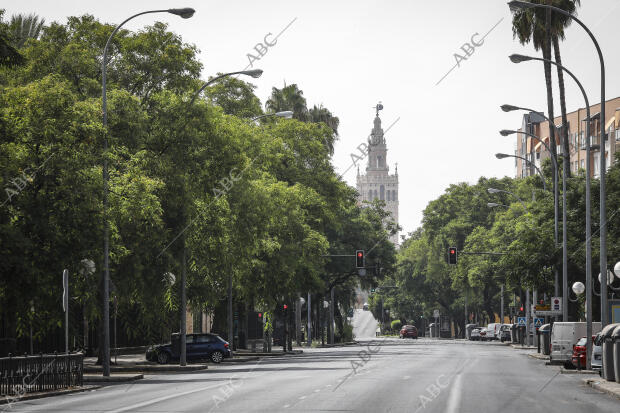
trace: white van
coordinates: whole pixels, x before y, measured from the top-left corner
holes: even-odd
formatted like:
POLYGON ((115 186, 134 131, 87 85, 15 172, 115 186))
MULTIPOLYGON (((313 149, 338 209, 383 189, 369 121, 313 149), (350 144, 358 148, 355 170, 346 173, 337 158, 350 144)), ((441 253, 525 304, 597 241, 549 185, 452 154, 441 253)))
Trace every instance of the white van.
MULTIPOLYGON (((561 363, 570 364, 573 351, 573 345, 582 337, 586 336, 586 322, 557 322, 553 324, 551 332, 551 346, 550 361, 553 363, 561 363)), ((592 335, 595 335, 601 331, 601 322, 592 322, 592 335)))
POLYGON ((492 323, 488 325, 486 329, 486 340, 498 340, 499 338, 499 334, 502 323, 492 323))

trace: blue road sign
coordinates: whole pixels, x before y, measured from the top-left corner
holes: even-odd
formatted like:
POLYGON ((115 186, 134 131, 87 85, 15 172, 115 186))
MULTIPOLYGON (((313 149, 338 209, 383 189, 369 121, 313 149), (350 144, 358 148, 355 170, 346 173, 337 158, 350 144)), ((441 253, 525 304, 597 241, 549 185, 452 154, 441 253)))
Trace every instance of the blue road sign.
POLYGON ((538 328, 542 326, 544 322, 544 318, 534 318, 534 325, 537 329, 538 328))
POLYGON ((526 326, 526 317, 517 317, 517 322, 518 326, 526 326))

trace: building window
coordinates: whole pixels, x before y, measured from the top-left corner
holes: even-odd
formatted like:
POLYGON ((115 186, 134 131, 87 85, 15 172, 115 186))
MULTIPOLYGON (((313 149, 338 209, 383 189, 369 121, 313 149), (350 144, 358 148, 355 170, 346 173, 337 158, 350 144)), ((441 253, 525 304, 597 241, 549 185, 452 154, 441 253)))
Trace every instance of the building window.
POLYGON ((373 200, 378 198, 377 194, 377 190, 374 190, 374 195, 373 200))
POLYGON ((391 201, 391 191, 389 190, 388 189, 386 195, 387 199, 386 199, 388 202, 391 201))
POLYGON ((385 200, 385 190, 384 185, 380 185, 380 200, 385 200))
POLYGON ((369 190, 368 192, 368 196, 367 200, 370 201, 372 201, 372 190, 369 190))
POLYGON ((380 167, 382 166, 382 158, 379 154, 379 156, 377 156, 377 165, 375 166, 380 167))

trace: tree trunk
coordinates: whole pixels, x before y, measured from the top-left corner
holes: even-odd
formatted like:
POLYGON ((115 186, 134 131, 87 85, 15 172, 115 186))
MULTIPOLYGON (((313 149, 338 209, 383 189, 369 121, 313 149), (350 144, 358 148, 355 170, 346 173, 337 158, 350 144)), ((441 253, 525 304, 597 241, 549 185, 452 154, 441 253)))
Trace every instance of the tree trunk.
MULTIPOLYGON (((565 89, 564 83, 563 70, 557 67, 557 71, 561 110, 562 122, 563 127, 561 131, 562 134, 561 139, 563 150, 563 173, 566 178, 570 178, 571 174, 570 169, 570 150, 569 145, 568 124, 566 112, 565 89)), ((558 65, 562 65, 560 49, 558 35, 553 35, 553 44, 555 56, 555 61, 558 65)))

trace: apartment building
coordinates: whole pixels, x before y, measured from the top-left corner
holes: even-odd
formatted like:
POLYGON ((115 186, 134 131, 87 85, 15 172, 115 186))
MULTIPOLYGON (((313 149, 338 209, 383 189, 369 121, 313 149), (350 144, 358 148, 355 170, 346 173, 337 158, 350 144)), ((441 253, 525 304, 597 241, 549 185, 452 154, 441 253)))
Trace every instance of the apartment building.
MULTIPOLYGON (((586 109, 582 108, 567 114, 567 118, 569 134, 570 167, 571 173, 585 173, 586 165, 586 140, 585 136, 586 124, 586 109)), ((529 176, 535 174, 536 170, 530 162, 540 168, 542 162, 551 156, 540 142, 522 133, 517 133, 515 155, 526 158, 529 162, 516 158, 515 169, 516 178, 529 176)), ((607 169, 613 164, 615 159, 615 153, 620 150, 620 96, 606 101, 605 113, 605 128, 607 132, 607 139, 605 143, 605 155, 607 169)), ((590 125, 591 145, 591 176, 595 178, 600 175, 600 133, 601 129, 600 116, 600 103, 590 107, 592 121, 590 125)), ((527 132, 541 138, 547 145, 551 145, 548 122, 539 113, 531 112, 523 115, 522 122, 519 132, 527 132)), ((563 149, 560 140, 560 136, 556 136, 555 143, 558 154, 562 154, 563 149)), ((555 126, 562 127, 561 115, 554 118, 555 126)))

